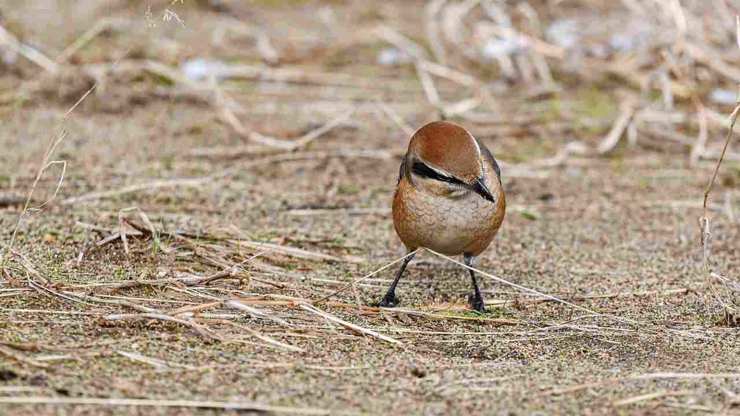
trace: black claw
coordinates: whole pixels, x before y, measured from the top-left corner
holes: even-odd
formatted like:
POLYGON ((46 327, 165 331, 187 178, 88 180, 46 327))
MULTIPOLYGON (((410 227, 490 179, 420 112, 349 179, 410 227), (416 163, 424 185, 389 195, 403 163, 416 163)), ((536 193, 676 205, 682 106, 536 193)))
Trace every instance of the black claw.
POLYGON ((471 308, 477 311, 482 313, 485 312, 485 304, 483 300, 480 296, 475 294, 471 294, 468 298, 468 302, 471 308))
POLYGON ((397 306, 399 302, 395 295, 393 294, 387 294, 378 304, 379 307, 386 307, 391 308, 397 306))

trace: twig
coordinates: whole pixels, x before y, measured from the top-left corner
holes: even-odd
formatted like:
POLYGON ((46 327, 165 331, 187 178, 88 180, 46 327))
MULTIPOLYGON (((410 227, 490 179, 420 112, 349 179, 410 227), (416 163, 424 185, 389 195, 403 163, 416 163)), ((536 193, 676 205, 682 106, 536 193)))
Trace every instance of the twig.
POLYGON ((60 204, 67 205, 77 204, 76 203, 108 198, 142 191, 165 188, 178 187, 182 186, 187 187, 196 187, 212 181, 217 178, 213 176, 198 178, 189 178, 166 180, 159 180, 146 183, 138 184, 127 186, 117 190, 93 192, 62 200, 60 204))
MULTIPOLYGON (((5 259, 9 258, 9 254, 13 255, 19 259, 19 263, 26 271, 29 275, 43 281, 48 282, 49 280, 45 277, 36 269, 31 261, 22 253, 15 250, 8 245, 1 242, 0 241, 0 245, 4 250, 5 259)), ((3 271, 3 265, 0 261, 0 271, 3 271)))
POLYGON ((691 165, 696 165, 706 150, 706 144, 708 137, 708 119, 706 110, 703 104, 697 100, 697 109, 699 125, 699 133, 690 153, 689 161, 691 165))
POLYGON ((190 327, 197 333, 204 338, 222 341, 221 337, 206 328, 191 321, 177 318, 163 314, 155 313, 142 313, 138 314, 115 314, 107 315, 103 318, 110 321, 137 320, 150 319, 178 323, 190 327))
POLYGON ((310 216, 333 215, 340 214, 353 215, 381 215, 383 216, 391 214, 391 208, 354 208, 348 207, 346 208, 323 208, 301 209, 292 209, 284 212, 290 215, 297 216, 310 216))
POLYGON ((60 293, 48 287, 42 285, 36 282, 33 279, 29 278, 27 280, 28 285, 34 289, 40 294, 58 298, 66 300, 74 303, 78 303, 87 305, 91 305, 90 303, 68 296, 70 295, 60 293))
POLYGON ((318 315, 330 321, 341 325, 360 333, 372 336, 392 344, 402 345, 401 341, 395 339, 378 333, 374 331, 343 320, 326 312, 320 310, 306 303, 302 303, 300 307, 305 310, 318 315))
POLYGON ((263 341, 269 344, 291 352, 305 352, 305 350, 301 348, 288 344, 279 341, 273 338, 263 334, 249 327, 225 320, 221 323, 232 326, 239 329, 247 332, 254 337, 263 341))
POLYGON ((435 85, 433 80, 426 70, 424 70, 420 64, 416 64, 416 72, 428 102, 437 109, 441 109, 442 105, 439 93, 435 85))
POLYGON ((346 121, 355 112, 354 108, 328 122, 322 126, 307 133, 298 139, 296 140, 284 140, 266 136, 256 132, 249 133, 249 138, 253 141, 262 144, 292 151, 306 146, 310 143, 346 121))
POLYGON ((636 110, 635 103, 629 98, 622 103, 622 111, 609 132, 599 144, 596 151, 600 154, 605 154, 612 150, 617 144, 622 136, 634 114, 636 110))
POLYGON ((630 376, 622 378, 618 377, 587 383, 578 384, 555 389, 547 389, 543 394, 550 395, 556 395, 570 393, 586 389, 603 387, 625 381, 636 380, 653 380, 676 379, 703 379, 707 380, 718 379, 740 379, 740 373, 683 373, 659 372, 657 373, 649 373, 630 376))
POLYGON ((382 25, 375 29, 375 33, 385 41, 395 46, 412 57, 417 60, 427 60, 427 53, 420 45, 389 26, 382 25))
POLYGON ((326 261, 342 263, 353 263, 360 264, 366 262, 363 258, 352 256, 344 256, 340 257, 322 253, 313 252, 293 247, 290 247, 276 244, 236 239, 234 240, 227 240, 232 244, 255 249, 284 254, 290 257, 316 261, 326 261))
POLYGON ((34 63, 48 72, 54 74, 59 71, 59 65, 53 61, 36 49, 19 41, 16 36, 15 36, 0 25, 0 44, 4 44, 27 59, 34 63))
POLYGON ((124 406, 128 407, 183 408, 195 408, 225 410, 237 410, 258 412, 281 413, 306 415, 354 414, 349 412, 340 412, 314 408, 302 408, 282 406, 275 406, 249 402, 200 401, 194 400, 143 399, 124 398, 58 397, 27 396, 23 397, 0 397, 0 403, 5 404, 50 405, 86 405, 91 406, 114 407, 124 406))
MULTIPOLYGON (((243 168, 249 168, 279 163, 308 160, 314 160, 326 158, 359 158, 383 160, 391 159, 396 156, 400 156, 401 153, 392 151, 371 149, 341 149, 334 151, 320 151, 288 152, 270 156, 249 161, 240 166, 243 168)), ((238 158, 251 155, 251 153, 238 147, 229 149, 216 149, 211 153, 206 156, 210 157, 217 157, 238 158)))
POLYGON ((710 48, 709 44, 705 43, 701 45, 698 45, 687 41, 684 45, 686 52, 694 59, 705 64, 721 75, 736 83, 740 83, 740 70, 737 69, 737 66, 731 65, 725 62, 717 52, 710 48))
POLYGON ((368 274, 359 278, 348 283, 338 290, 327 295, 314 302, 314 304, 322 303, 328 299, 337 295, 343 292, 352 287, 356 284, 371 277, 395 264, 400 262, 411 256, 415 255, 419 251, 418 249, 405 255, 390 262, 368 274))
POLYGON ((647 373, 630 377, 630 379, 637 380, 671 379, 740 379, 740 373, 690 373, 668 372, 658 372, 654 373, 647 373))
POLYGON ((10 348, 0 345, 0 355, 4 355, 19 362, 35 367, 43 368, 47 368, 48 365, 39 362, 30 358, 28 358, 10 348))
POLYGON ((65 290, 64 294, 69 296, 73 296, 87 301, 103 304, 115 305, 127 307, 142 313, 154 313, 159 314, 163 313, 160 310, 128 301, 123 299, 103 299, 88 295, 66 291, 65 290))
POLYGON ((425 30, 428 41, 435 59, 439 62, 444 65, 446 64, 446 56, 444 46, 439 36, 439 25, 436 18, 438 14, 443 7, 447 0, 435 0, 428 2, 425 8, 425 30))
MULTIPOLYGON (((119 230, 118 234, 120 237, 126 256, 130 255, 130 253, 127 238, 125 229, 125 225, 123 215, 124 210, 119 210, 118 214, 118 218, 119 230)), ((125 209, 130 211, 130 208, 125 209)))
POLYGON ((613 406, 618 407, 624 406, 641 402, 655 399, 664 397, 677 396, 682 396, 694 394, 692 392, 686 391, 669 392, 663 391, 658 391, 656 392, 650 393, 626 398, 613 402, 613 406))
MULTIPOLYGON (((664 296, 689 293, 690 289, 686 288, 678 288, 676 289, 628 292, 616 292, 603 294, 579 296, 575 296, 564 298, 568 300, 596 300, 631 297, 639 297, 656 296, 660 295, 664 296)), ((512 303, 525 304, 534 304, 554 301, 553 299, 549 299, 535 298, 537 299, 515 300, 497 300, 486 303, 492 305, 503 305, 512 303)))
MULTIPOLYGON (((8 255, 12 251, 17 235, 21 223, 30 209, 31 209, 30 205, 37 186, 46 169, 52 165, 49 160, 59 144, 62 142, 67 135, 67 131, 63 129, 62 130, 55 139, 51 141, 46 151, 43 156, 42 161, 27 195, 25 202, 14 228, 9 242, 0 259, 0 270, 4 269, 8 255)), ((54 194, 55 196, 61 184, 61 181, 60 181, 54 194)), ((46 201, 42 206, 48 203, 50 201, 46 201)))
POLYGON ((224 305, 240 311, 246 312, 256 318, 266 319, 287 327, 293 327, 290 323, 282 319, 267 313, 266 311, 249 306, 237 300, 229 300, 224 303, 224 305))
POLYGON ((710 222, 708 214, 708 202, 709 196, 713 188, 720 167, 724 158, 725 154, 733 135, 734 127, 740 112, 740 101, 734 109, 730 116, 730 125, 726 137, 724 146, 716 165, 711 178, 707 185, 704 193, 703 206, 703 216, 699 219, 701 230, 701 241, 703 252, 703 263, 705 270, 708 270, 709 250, 709 240, 711 236, 710 229, 710 222))
POLYGON ((408 125, 398 113, 385 103, 381 100, 377 100, 376 104, 382 111, 389 118, 400 128, 406 137, 410 137, 414 133, 414 129, 408 125))
MULTIPOLYGON (((165 253, 171 253, 170 249, 163 245, 159 238, 159 234, 150 220, 144 211, 137 207, 130 207, 119 211, 121 212, 136 211, 146 227, 143 227, 135 222, 124 217, 123 220, 126 224, 135 229, 138 234, 149 234, 151 237, 154 245, 154 249, 163 251, 165 253)), ((131 233, 129 234, 136 235, 135 233, 131 233)))
POLYGON ((473 76, 448 67, 425 60, 420 60, 418 63, 419 67, 426 72, 449 80, 466 87, 479 87, 483 84, 473 76))
MULTIPOLYGON (((139 353, 119 350, 117 350, 116 353, 131 360, 147 364, 152 366, 158 369, 167 369, 173 365, 162 360, 150 357, 145 356, 139 353)), ((188 366, 184 365, 176 365, 179 367, 190 369, 194 369, 195 367, 188 366)))
POLYGON ((95 23, 92 27, 79 36, 75 41, 66 48, 57 56, 56 61, 57 63, 62 64, 66 62, 76 53, 83 48, 95 38, 102 33, 110 29, 123 26, 130 22, 122 19, 112 18, 103 18, 95 23))

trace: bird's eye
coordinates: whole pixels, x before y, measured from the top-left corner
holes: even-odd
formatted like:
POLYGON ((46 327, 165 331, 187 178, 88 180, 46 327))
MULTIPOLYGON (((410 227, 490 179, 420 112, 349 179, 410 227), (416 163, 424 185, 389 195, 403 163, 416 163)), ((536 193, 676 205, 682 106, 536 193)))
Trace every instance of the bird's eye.
POLYGON ((418 160, 415 160, 412 165, 412 169, 413 173, 421 177, 448 183, 455 184, 461 184, 461 181, 456 178, 443 174, 432 168, 423 162, 418 160))

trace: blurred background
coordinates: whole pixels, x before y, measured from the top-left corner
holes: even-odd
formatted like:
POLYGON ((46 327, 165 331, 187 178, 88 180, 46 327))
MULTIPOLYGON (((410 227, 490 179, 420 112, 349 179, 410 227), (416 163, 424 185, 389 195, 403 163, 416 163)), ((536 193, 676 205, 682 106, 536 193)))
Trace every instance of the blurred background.
MULTIPOLYGON (((231 130, 216 135, 211 129, 198 137, 199 147, 249 142, 260 144, 259 135, 290 139, 312 126, 335 118, 341 111, 356 110, 350 120, 340 125, 357 127, 360 120, 376 123, 388 140, 382 144, 401 149, 409 129, 441 116, 457 119, 486 139, 516 137, 533 143, 528 155, 554 155, 572 141, 595 145, 598 139, 610 136, 597 153, 609 153, 623 135, 633 151, 656 151, 684 156, 691 163, 717 158, 722 140, 717 140, 735 101, 740 75, 735 27, 739 4, 730 0, 686 1, 673 0, 571 1, 434 1, 430 2, 276 1, 88 1, 74 2, 37 0, 22 3, 2 2, 2 99, 6 109, 42 101, 51 105, 71 105, 96 82, 98 86, 79 110, 106 114, 135 113, 152 101, 198 101, 231 130), (235 129, 224 110, 235 115, 242 129, 235 129)), ((571 146, 570 153, 590 153, 587 147, 571 146)), ((132 151, 119 143, 107 152, 132 151)), ((121 165, 136 155, 113 159, 121 165)), ((737 161, 736 150, 727 159, 737 161)), ((511 163, 522 158, 509 156, 511 163)))

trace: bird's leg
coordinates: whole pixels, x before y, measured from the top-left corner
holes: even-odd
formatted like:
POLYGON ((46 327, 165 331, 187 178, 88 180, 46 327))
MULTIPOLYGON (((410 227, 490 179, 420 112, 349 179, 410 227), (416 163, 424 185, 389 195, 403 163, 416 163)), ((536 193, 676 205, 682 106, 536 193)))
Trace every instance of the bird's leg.
POLYGON ((408 264, 413 258, 416 255, 413 253, 405 258, 394 280, 383 298, 379 303, 378 306, 385 307, 394 307, 399 303, 395 295, 395 291, 396 287, 406 268, 408 264))
MULTIPOLYGON (((477 282, 476 278, 475 273, 472 269, 468 269, 470 274, 474 290, 474 293, 468 296, 468 301, 471 307, 475 310, 479 312, 485 312, 485 305, 479 288, 477 282)), ((465 265, 469 267, 473 267, 474 257, 465 253, 464 257, 464 261, 465 265)))

